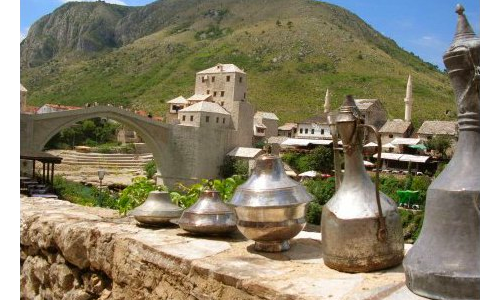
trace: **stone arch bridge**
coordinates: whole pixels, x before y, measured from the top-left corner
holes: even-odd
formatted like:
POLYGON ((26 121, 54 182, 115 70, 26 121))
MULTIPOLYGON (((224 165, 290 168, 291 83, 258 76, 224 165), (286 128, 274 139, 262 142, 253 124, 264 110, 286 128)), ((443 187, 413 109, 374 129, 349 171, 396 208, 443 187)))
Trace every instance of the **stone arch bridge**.
POLYGON ((20 135, 21 145, 21 151, 41 151, 45 145, 52 137, 63 129, 79 121, 97 117, 103 117, 115 120, 136 131, 142 138, 151 150, 162 178, 165 184, 171 186, 177 182, 190 183, 197 181, 202 178, 217 178, 219 168, 226 153, 237 146, 247 146, 251 145, 251 139, 246 138, 236 130, 196 127, 168 124, 135 114, 126 110, 110 106, 97 106, 88 108, 34 115, 21 114, 21 131, 20 135))

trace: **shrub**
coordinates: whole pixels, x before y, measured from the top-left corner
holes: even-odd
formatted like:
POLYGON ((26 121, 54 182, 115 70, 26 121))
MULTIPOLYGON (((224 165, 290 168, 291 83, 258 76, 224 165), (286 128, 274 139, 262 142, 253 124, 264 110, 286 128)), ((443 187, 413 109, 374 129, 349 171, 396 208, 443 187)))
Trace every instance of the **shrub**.
POLYGON ((119 196, 116 203, 116 209, 119 209, 120 214, 124 215, 130 210, 142 204, 146 199, 148 195, 151 191, 160 190, 164 191, 167 189, 163 186, 156 186, 148 181, 146 177, 138 176, 140 177, 135 177, 132 181, 132 185, 129 186, 122 191, 119 196))
POLYGON ((321 221, 322 209, 324 207, 316 202, 313 201, 309 203, 306 214, 306 221, 311 224, 313 224, 320 225, 321 221))
POLYGON ((154 159, 145 164, 144 168, 143 168, 146 173, 146 177, 149 179, 153 178, 153 177, 157 171, 157 167, 155 162, 154 159))

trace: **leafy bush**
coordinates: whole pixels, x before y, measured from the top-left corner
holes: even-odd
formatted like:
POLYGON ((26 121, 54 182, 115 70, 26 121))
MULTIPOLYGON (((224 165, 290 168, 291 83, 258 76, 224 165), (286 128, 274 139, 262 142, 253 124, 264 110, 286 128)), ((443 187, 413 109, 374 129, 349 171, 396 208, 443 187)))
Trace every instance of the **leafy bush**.
POLYGON ((163 186, 156 186, 148 181, 146 177, 139 176, 132 179, 132 185, 130 185, 121 192, 117 200, 115 208, 119 210, 120 214, 124 215, 130 210, 142 204, 146 199, 149 193, 156 190, 166 191, 166 188, 163 186))
POLYGON ((232 157, 226 156, 223 161, 223 163, 219 168, 219 175, 224 178, 228 178, 234 175, 248 176, 248 161, 244 160, 242 160, 232 157))
POLYGON ((144 169, 145 172, 148 179, 152 179, 155 174, 157 171, 157 167, 155 162, 154 159, 145 164, 144 169))
POLYGON ((320 225, 321 221, 322 210, 323 206, 314 201, 313 201, 308 204, 308 205, 306 213, 306 221, 311 224, 313 224, 320 225))
POLYGON ((282 160, 293 168, 301 173, 306 171, 313 170, 318 171, 324 173, 331 173, 333 169, 333 156, 332 149, 328 147, 320 146, 313 149, 309 154, 290 153, 286 153, 282 155, 282 160))
POLYGON ((422 227, 424 216, 424 211, 414 211, 402 209, 399 209, 399 212, 403 228, 403 233, 404 239, 406 243, 413 243, 418 237, 420 233, 422 227))

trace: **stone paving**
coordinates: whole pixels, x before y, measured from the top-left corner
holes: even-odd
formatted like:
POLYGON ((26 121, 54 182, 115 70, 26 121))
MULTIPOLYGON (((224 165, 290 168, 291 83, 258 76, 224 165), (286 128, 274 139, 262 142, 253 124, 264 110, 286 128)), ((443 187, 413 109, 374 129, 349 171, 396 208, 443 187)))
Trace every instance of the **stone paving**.
POLYGON ((98 298, 103 299, 305 299, 360 300, 365 299, 410 300, 425 299, 411 293, 405 286, 402 266, 378 272, 354 274, 343 273, 330 269, 323 264, 321 254, 321 233, 304 231, 291 241, 291 250, 280 253, 258 253, 253 250, 253 242, 246 239, 238 232, 226 238, 216 237, 198 237, 190 235, 174 225, 162 229, 141 227, 130 217, 120 217, 114 210, 78 206, 62 200, 49 200, 38 198, 21 198, 21 295, 27 297, 52 292, 57 300, 57 289, 61 289, 57 282, 44 279, 43 270, 49 273, 65 264, 73 271, 74 285, 66 285, 65 293, 81 295, 82 299, 98 298), (36 273, 36 265, 29 265, 32 261, 48 267, 36 273), (84 278, 94 278, 96 284, 91 284, 84 278), (50 259, 51 255, 62 256, 60 260, 50 259))

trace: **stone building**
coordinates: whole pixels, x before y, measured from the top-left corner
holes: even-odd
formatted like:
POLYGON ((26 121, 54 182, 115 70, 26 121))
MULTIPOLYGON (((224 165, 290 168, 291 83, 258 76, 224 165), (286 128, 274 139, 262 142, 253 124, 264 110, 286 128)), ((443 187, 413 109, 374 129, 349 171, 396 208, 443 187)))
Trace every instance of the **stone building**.
POLYGON ((355 99, 355 102, 360 111, 362 116, 365 120, 365 124, 372 125, 378 129, 379 129, 386 123, 387 119, 387 113, 383 105, 379 99, 355 99))
POLYGON ((272 136, 278 136, 278 123, 279 119, 274 113, 257 111, 254 116, 254 133, 253 142, 254 144, 258 142, 263 141, 268 138, 272 136))
POLYGON ((331 139, 330 126, 329 126, 326 112, 309 118, 301 121, 297 123, 297 129, 296 138, 313 139, 331 139))
POLYGON ((381 136, 381 141, 383 145, 391 142, 396 138, 407 138, 411 136, 413 130, 413 126, 411 122, 400 120, 389 120, 380 128, 379 132, 381 136))
POLYGON ((297 132, 297 123, 286 123, 283 125, 278 127, 278 136, 291 137, 295 137, 295 136, 297 132))
POLYGON ((216 103, 212 102, 204 101, 198 103, 187 107, 179 111, 179 117, 180 125, 187 126, 201 127, 218 128, 233 128, 232 123, 231 116, 228 111, 216 103))
POLYGON ((425 121, 418 130, 416 134, 421 140, 425 141, 437 136, 447 136, 455 140, 457 139, 458 130, 457 129, 458 124, 454 121, 425 121))

